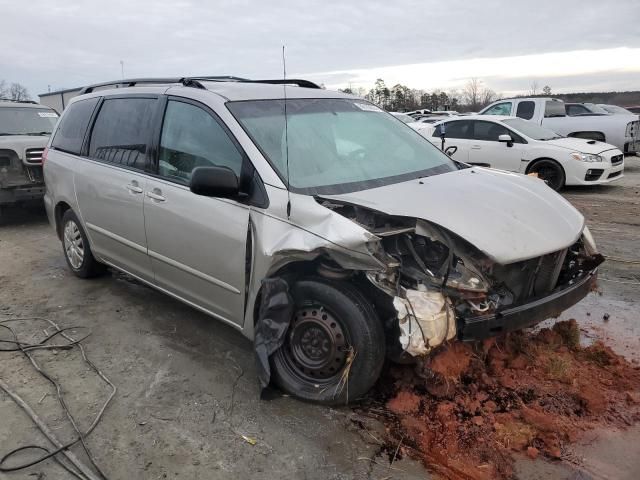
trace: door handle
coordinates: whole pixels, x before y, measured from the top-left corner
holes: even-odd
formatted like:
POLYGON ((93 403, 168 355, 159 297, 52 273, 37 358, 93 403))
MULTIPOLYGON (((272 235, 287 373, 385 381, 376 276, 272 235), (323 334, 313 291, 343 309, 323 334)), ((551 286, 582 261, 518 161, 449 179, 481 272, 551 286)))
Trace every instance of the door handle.
POLYGON ((481 146, 477 145, 473 145, 472 144, 471 149, 478 150, 482 149, 481 148, 481 146))
POLYGON ((143 193, 143 189, 136 184, 132 183, 133 184, 127 184, 125 187, 132 193, 137 193, 135 194, 143 193))
POLYGON ((156 191, 146 192, 146 197, 150 198, 159 202, 163 202, 167 199, 165 197, 160 194, 162 193, 158 190, 156 191))

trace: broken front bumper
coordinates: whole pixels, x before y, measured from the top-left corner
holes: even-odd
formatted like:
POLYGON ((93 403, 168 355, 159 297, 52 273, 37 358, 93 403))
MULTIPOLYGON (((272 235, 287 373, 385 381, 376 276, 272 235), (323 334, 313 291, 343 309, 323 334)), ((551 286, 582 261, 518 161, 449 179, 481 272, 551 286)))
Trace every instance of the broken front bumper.
POLYGON ((597 270, 593 270, 582 278, 570 285, 547 296, 526 304, 504 309, 492 314, 464 318, 460 320, 459 331, 460 339, 464 341, 481 340, 490 337, 532 326, 546 319, 558 316, 563 311, 577 303, 588 294, 597 277, 597 270))

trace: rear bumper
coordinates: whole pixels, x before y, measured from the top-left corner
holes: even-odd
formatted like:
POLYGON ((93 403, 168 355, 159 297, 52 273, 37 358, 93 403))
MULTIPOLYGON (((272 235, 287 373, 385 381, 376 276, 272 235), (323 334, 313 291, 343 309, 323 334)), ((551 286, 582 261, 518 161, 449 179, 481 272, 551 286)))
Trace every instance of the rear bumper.
POLYGON ((25 187, 18 187, 7 189, 0 189, 0 205, 14 204, 17 203, 34 200, 38 200, 43 198, 45 192, 45 188, 44 184, 25 187))
POLYGON ((597 269, 595 269, 571 285, 553 293, 548 296, 526 304, 502 310, 494 314, 471 317, 462 319, 459 328, 461 339, 465 341, 481 340, 490 337, 536 325, 542 321, 557 316, 563 311, 574 305, 584 298, 590 291, 597 276, 597 269))

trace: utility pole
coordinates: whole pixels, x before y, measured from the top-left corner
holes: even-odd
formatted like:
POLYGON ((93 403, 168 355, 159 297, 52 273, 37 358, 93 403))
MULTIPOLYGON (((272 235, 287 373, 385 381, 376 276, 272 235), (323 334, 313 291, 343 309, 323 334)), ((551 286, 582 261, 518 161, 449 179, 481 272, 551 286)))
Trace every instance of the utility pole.
POLYGON ((122 79, 126 78, 124 76, 124 61, 122 60, 120 60, 121 67, 121 71, 122 79))

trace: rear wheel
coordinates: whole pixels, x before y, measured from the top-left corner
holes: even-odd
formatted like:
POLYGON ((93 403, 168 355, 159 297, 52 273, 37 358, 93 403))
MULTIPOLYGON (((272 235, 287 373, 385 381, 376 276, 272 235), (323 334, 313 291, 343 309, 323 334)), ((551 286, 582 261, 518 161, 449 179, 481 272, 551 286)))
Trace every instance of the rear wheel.
POLYGON ((105 271, 105 266, 97 261, 92 254, 88 239, 77 217, 73 211, 69 209, 64 214, 62 220, 62 242, 64 254, 67 264, 74 274, 81 278, 88 278, 97 276, 105 271))
POLYGON ((359 397, 368 391, 378 378, 385 358, 384 330, 371 305, 360 292, 347 283, 329 281, 322 279, 312 279, 298 281, 290 288, 295 304, 294 314, 283 345, 272 357, 273 378, 275 383, 284 391, 305 400, 328 404, 346 403, 359 397))
POLYGON ((565 174, 563 169, 556 161, 549 159, 542 159, 535 162, 529 169, 527 173, 536 173, 538 177, 544 181, 551 188, 556 191, 558 191, 564 186, 565 180, 565 174))

